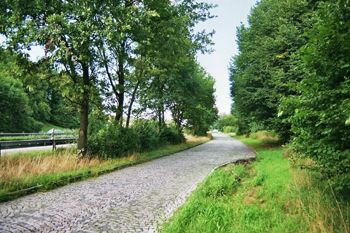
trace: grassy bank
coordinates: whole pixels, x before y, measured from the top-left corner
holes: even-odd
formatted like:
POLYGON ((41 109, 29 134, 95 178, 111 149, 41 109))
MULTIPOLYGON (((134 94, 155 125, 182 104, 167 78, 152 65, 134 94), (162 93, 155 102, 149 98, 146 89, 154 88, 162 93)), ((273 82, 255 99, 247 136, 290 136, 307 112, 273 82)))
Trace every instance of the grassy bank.
POLYGON ((235 136, 246 144, 253 147, 258 153, 256 162, 232 165, 219 169, 210 175, 196 190, 189 198, 185 205, 178 210, 168 223, 164 225, 161 232, 348 232, 350 216, 349 204, 340 197, 335 198, 330 187, 324 179, 317 174, 301 169, 289 160, 284 148, 270 144, 265 144, 261 141, 243 137, 235 136))
POLYGON ((188 148, 210 140, 206 137, 198 138, 189 137, 186 143, 178 145, 166 146, 147 153, 131 154, 122 158, 104 160, 97 158, 87 159, 89 158, 78 159, 75 154, 76 148, 61 148, 54 152, 48 151, 35 151, 23 153, 19 153, 2 157, 0 161, 0 201, 7 201, 32 192, 45 191, 53 189, 60 186, 80 180, 87 179, 111 171, 116 167, 124 165, 131 165, 135 163, 188 148), (32 187, 36 187, 35 189, 25 190, 32 187), (26 192, 17 192, 24 189, 26 192))
POLYGON ((43 132, 47 132, 47 131, 52 129, 53 128, 61 130, 65 132, 68 131, 70 132, 72 130, 67 129, 54 125, 51 124, 46 122, 46 124, 45 122, 41 131, 43 132))

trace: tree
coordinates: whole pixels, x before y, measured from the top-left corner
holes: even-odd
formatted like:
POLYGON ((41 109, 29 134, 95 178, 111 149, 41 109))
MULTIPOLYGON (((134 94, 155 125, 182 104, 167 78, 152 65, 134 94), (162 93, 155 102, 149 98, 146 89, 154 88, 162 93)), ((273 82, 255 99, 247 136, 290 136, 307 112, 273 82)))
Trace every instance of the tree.
MULTIPOLYGON (((117 105, 107 110, 113 110, 116 115, 115 120, 122 123, 126 96, 130 98, 128 109, 128 120, 132 111, 132 107, 142 90, 147 90, 147 86, 155 80, 157 75, 176 70, 186 56, 193 54, 198 50, 205 51, 211 34, 202 33, 196 34, 192 31, 195 23, 210 18, 209 10, 211 5, 186 0, 178 2, 174 2, 167 0, 158 1, 152 0, 136 1, 132 0, 116 1, 111 0, 93 1, 80 0, 70 1, 50 1, 40 0, 31 2, 21 1, 5 1, 5 4, 0 4, 0 22, 4 22, 0 29, 9 39, 9 48, 22 51, 34 44, 45 46, 45 56, 60 76, 54 75, 51 82, 64 98, 80 106, 80 128, 78 144, 78 149, 86 152, 89 104, 101 105, 101 95, 106 99, 114 95, 117 105), (145 73, 152 70, 152 74, 145 73)), ((158 105, 160 123, 164 122, 164 105, 158 105)), ((162 82, 159 90, 163 91, 166 85, 162 82)), ((161 104, 165 96, 159 96, 158 100, 161 104)))
POLYGON ((88 113, 89 103, 93 95, 97 95, 96 65, 96 47, 102 44, 98 37, 101 22, 101 17, 104 4, 96 1, 85 1, 81 0, 73 1, 52 1, 48 2, 39 0, 34 2, 28 3, 26 1, 14 2, 10 2, 6 7, 5 11, 10 13, 5 16, 11 24, 7 25, 5 32, 11 40, 12 49, 20 49, 22 44, 27 47, 35 43, 45 46, 46 55, 53 65, 61 74, 60 79, 53 82, 62 90, 63 96, 80 105, 80 127, 78 143, 78 149, 86 151, 88 120, 88 113))
POLYGON ((0 122, 1 120, 0 128, 0 132, 36 132, 40 131, 43 125, 33 119, 31 109, 28 107, 29 99, 23 88, 23 84, 19 81, 11 77, 6 76, 0 72, 0 122))
POLYGON ((233 112, 236 117, 241 123, 241 133, 249 133, 252 124, 261 124, 263 128, 277 130, 286 141, 290 135, 290 125, 283 123, 281 118, 277 118, 278 108, 281 97, 295 94, 295 90, 289 88, 286 84, 291 83, 295 83, 303 78, 302 72, 297 69, 298 57, 294 56, 297 50, 307 42, 307 38, 304 34, 312 25, 314 21, 312 17, 313 5, 306 0, 283 1, 271 0, 260 1, 252 11, 249 17, 249 27, 242 25, 237 30, 238 43, 240 54, 234 57, 231 63, 230 71, 231 87, 231 94, 234 100, 233 108, 233 112))
MULTIPOLYGON (((237 130, 237 120, 232 114, 228 115, 224 114, 222 115, 220 115, 217 120, 213 125, 214 129, 216 129, 220 131, 224 131, 225 127, 227 128, 228 126, 230 129, 234 129, 237 130)), ((235 132, 234 130, 233 132, 235 132)))
POLYGON ((350 135, 350 82, 349 78, 350 74, 350 63, 349 52, 350 35, 349 26, 350 8, 349 1, 340 1, 331 0, 320 3, 320 9, 317 13, 317 22, 312 29, 308 32, 309 40, 307 44, 301 48, 300 52, 302 60, 299 65, 310 75, 297 83, 298 95, 292 95, 284 99, 280 108, 280 115, 289 115, 294 135, 291 146, 294 152, 301 156, 306 156, 317 162, 314 168, 321 172, 331 179, 332 183, 336 186, 336 190, 341 190, 347 193, 350 188, 350 146, 348 142, 350 135))
POLYGON ((65 128, 75 129, 79 127, 79 106, 76 105, 69 102, 69 100, 64 99, 61 93, 57 90, 55 88, 52 84, 53 83, 49 83, 48 92, 48 96, 47 96, 50 107, 50 118, 49 123, 58 126, 65 128))
POLYGON ((215 80, 203 70, 195 60, 190 60, 179 68, 179 72, 170 79, 168 83, 169 87, 167 97, 168 95, 167 105, 171 112, 175 123, 179 132, 183 129, 181 128, 186 125, 192 129, 192 133, 198 135, 206 135, 209 126, 213 124, 217 117, 218 112, 215 106, 214 88, 215 80))
POLYGON ((198 50, 207 51, 206 46, 211 44, 210 37, 212 33, 208 34, 204 32, 197 34, 193 33, 193 27, 197 22, 205 20, 212 17, 209 13, 209 9, 214 6, 202 3, 196 4, 190 1, 183 1, 175 6, 170 3, 161 10, 156 10, 160 17, 154 17, 150 22, 150 30, 152 34, 149 41, 144 48, 147 48, 147 54, 144 58, 150 66, 145 74, 146 79, 139 83, 139 103, 141 107, 140 112, 152 112, 158 120, 158 127, 160 131, 165 126, 165 112, 171 108, 174 100, 174 89, 178 89, 181 93, 186 85, 186 80, 181 77, 181 69, 193 60, 194 55, 198 50))

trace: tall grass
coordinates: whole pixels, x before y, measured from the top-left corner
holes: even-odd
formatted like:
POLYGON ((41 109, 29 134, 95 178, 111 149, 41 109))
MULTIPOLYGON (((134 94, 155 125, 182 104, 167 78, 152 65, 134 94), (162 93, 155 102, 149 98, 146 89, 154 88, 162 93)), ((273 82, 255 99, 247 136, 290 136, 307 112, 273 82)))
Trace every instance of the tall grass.
POLYGON ((72 147, 68 148, 60 148, 54 152, 50 151, 35 151, 4 156, 0 160, 0 201, 11 199, 11 197, 3 197, 13 192, 35 186, 41 185, 39 190, 43 191, 51 189, 58 185, 57 182, 61 182, 61 185, 74 181, 73 177, 90 174, 98 174, 99 171, 112 169, 117 166, 134 163, 140 161, 187 148, 209 140, 209 138, 202 138, 190 139, 185 143, 178 145, 171 145, 160 148, 157 150, 144 153, 140 153, 130 154, 118 159, 109 159, 105 160, 100 158, 78 158, 75 154, 76 148, 72 147))
POLYGON ((265 143, 278 143, 279 141, 280 140, 278 135, 273 131, 269 131, 263 130, 265 131, 259 131, 250 134, 250 138, 261 141, 265 143))
MULTIPOLYGON (((326 180, 318 174, 293 165, 285 154, 285 149, 271 144, 266 145, 261 140, 235 136, 254 148, 258 152, 257 161, 244 165, 231 165, 216 171, 199 185, 198 189, 191 195, 184 206, 180 208, 170 220, 160 231, 164 232, 297 232, 343 232, 348 233, 350 216, 349 200, 335 195, 326 180)), ((313 163, 309 161, 307 165, 312 166, 313 163)))
POLYGON ((329 182, 319 174, 306 170, 295 169, 292 175, 294 181, 290 184, 289 189, 293 197, 292 201, 298 212, 307 223, 311 232, 343 232, 348 233, 350 228, 350 211, 349 200, 344 197, 335 195, 329 182))

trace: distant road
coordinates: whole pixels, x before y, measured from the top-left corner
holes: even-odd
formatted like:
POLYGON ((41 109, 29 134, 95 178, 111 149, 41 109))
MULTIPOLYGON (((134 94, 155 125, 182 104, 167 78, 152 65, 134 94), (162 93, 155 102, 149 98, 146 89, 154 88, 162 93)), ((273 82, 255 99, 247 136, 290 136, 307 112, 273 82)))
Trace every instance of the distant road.
MULTIPOLYGON (((48 146, 31 147, 19 148, 11 149, 7 149, 1 150, 1 156, 7 155, 15 153, 31 151, 40 150, 50 150, 52 149, 52 145, 48 146)), ((73 146, 75 145, 73 144, 63 144, 61 145, 57 145, 56 148, 66 147, 73 146)))

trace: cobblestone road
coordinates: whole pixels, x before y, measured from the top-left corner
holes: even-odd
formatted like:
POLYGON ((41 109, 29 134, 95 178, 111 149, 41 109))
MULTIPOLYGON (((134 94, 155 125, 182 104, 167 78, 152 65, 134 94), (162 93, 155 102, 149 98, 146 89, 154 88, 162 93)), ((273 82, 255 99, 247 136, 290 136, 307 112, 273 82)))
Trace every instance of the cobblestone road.
POLYGON ((155 232, 160 222, 170 217, 177 208, 184 203, 185 199, 196 187, 215 167, 224 163, 242 158, 254 157, 253 153, 240 142, 224 135, 214 134, 214 139, 208 143, 180 153, 98 177, 98 178, 68 185, 50 192, 33 194, 11 202, 0 204, 0 232, 155 232))

